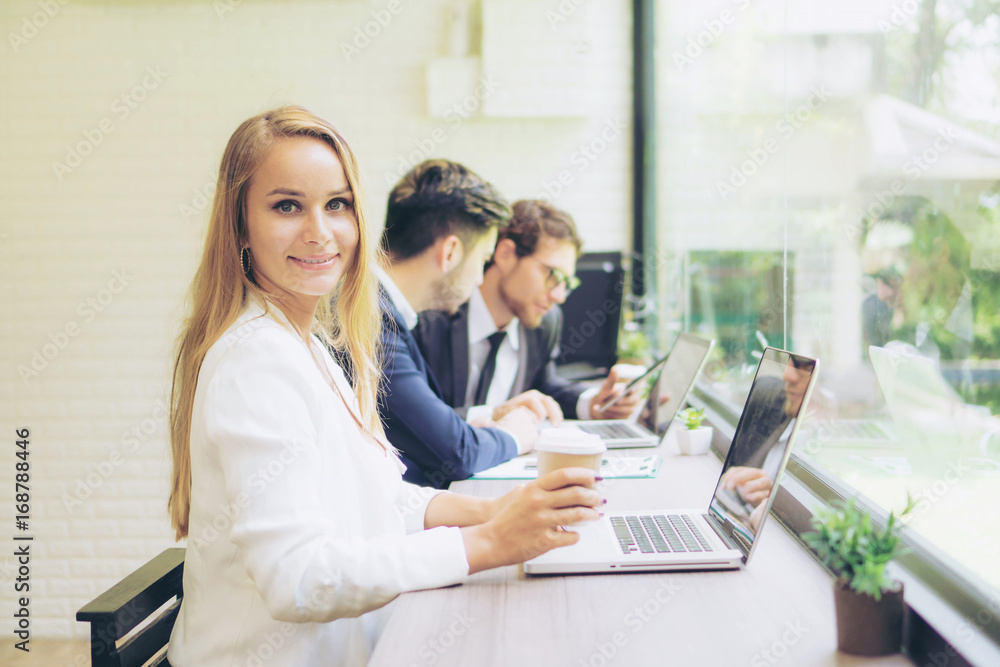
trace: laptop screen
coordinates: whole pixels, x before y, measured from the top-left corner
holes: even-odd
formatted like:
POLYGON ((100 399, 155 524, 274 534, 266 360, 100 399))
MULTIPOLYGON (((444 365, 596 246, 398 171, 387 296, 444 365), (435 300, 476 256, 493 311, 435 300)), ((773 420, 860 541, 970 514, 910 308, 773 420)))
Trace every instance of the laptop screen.
POLYGON ((738 423, 710 508, 711 514, 724 525, 722 529, 748 558, 757 535, 769 511, 775 495, 772 490, 776 488, 788 458, 800 415, 810 395, 819 364, 813 359, 768 347, 764 351, 738 423))
POLYGON ((652 376, 650 380, 652 384, 647 403, 638 421, 650 431, 662 438, 683 405, 714 344, 714 340, 706 340, 696 335, 681 333, 676 341, 658 374, 652 376), (670 397, 661 405, 660 396, 670 397))

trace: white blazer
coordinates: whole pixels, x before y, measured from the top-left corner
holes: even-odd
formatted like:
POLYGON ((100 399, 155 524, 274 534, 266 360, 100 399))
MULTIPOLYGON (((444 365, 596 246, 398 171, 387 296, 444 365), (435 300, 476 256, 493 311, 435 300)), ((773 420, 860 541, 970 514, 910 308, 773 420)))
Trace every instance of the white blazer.
POLYGON ((403 463, 363 435, 330 383, 331 377, 357 412, 355 395, 341 370, 318 339, 311 338, 312 353, 275 306, 266 316, 260 304, 250 304, 233 327, 210 349, 202 365, 195 395, 191 430, 192 498, 181 607, 170 639, 168 657, 173 667, 365 665, 387 615, 383 607, 401 592, 452 585, 466 578, 469 566, 459 528, 422 529, 427 504, 437 492, 402 482, 403 463))

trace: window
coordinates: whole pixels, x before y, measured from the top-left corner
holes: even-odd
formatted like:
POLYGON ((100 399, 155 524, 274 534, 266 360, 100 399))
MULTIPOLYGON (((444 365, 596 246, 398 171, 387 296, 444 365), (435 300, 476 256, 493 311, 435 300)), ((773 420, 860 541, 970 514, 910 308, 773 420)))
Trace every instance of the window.
POLYGON ((904 508, 908 492, 919 500, 908 522, 922 544, 980 593, 1000 600, 1000 414, 1000 18, 989 1, 914 0, 910 3, 749 2, 740 0, 693 3, 674 0, 656 4, 657 253, 664 258, 658 278, 659 315, 665 323, 718 339, 704 389, 738 412, 764 343, 821 358, 820 380, 793 455, 794 465, 891 511, 904 508))

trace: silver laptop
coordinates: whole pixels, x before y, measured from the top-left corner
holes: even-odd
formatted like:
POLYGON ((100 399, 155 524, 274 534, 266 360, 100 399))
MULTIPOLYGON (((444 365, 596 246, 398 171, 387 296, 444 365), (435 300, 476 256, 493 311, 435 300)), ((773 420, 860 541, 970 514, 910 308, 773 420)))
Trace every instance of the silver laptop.
POLYGON ((920 354, 916 349, 909 345, 889 343, 886 347, 869 346, 869 355, 888 409, 896 426, 908 443, 923 443, 939 449, 949 445, 967 445, 973 449, 979 448, 982 439, 1000 430, 1000 421, 985 407, 967 404, 942 375, 936 362, 920 354))
POLYGON ((681 333, 673 345, 669 354, 651 367, 651 385, 647 400, 637 421, 627 420, 566 420, 565 424, 600 436, 609 449, 619 448, 652 447, 659 445, 685 401, 690 391, 701 372, 714 345, 714 340, 706 340, 693 334, 681 333), (670 396, 669 400, 660 406, 660 396, 670 396))
POLYGON ((742 567, 749 561, 759 534, 768 516, 775 492, 755 506, 741 497, 737 490, 722 489, 722 481, 727 471, 739 466, 759 469, 772 480, 773 488, 777 489, 798 429, 800 415, 811 395, 818 369, 817 360, 768 347, 764 351, 712 499, 709 509, 656 509, 628 512, 608 512, 598 521, 582 523, 569 527, 581 535, 577 544, 552 550, 523 564, 527 574, 607 573, 642 571, 733 569, 742 567))

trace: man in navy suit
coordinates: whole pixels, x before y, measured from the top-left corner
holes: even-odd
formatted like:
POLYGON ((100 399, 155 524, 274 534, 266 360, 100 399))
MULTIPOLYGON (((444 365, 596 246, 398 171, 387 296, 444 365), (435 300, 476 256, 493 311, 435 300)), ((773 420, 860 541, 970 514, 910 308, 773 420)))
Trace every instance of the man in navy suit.
POLYGON ((441 389, 420 351, 411 330, 417 325, 417 311, 433 308, 453 313, 483 281, 483 266, 494 250, 498 229, 509 223, 510 206, 488 182, 458 163, 435 159, 419 163, 396 184, 390 193, 381 245, 388 261, 379 274, 383 315, 382 331, 385 389, 378 402, 388 439, 400 451, 407 468, 405 480, 440 488, 531 450, 537 435, 537 415, 526 407, 514 405, 489 426, 475 427, 463 420, 442 397, 441 389))
POLYGON ((641 400, 638 391, 624 397, 603 412, 595 409, 618 391, 614 369, 601 387, 589 388, 559 378, 554 371, 563 320, 559 306, 579 283, 574 270, 582 245, 571 215, 542 200, 524 200, 514 203, 511 223, 500 230, 493 259, 487 265, 483 283, 456 312, 424 311, 413 334, 442 390, 442 399, 472 422, 499 418, 514 405, 526 405, 558 422, 564 416, 583 419, 627 418, 641 400))

